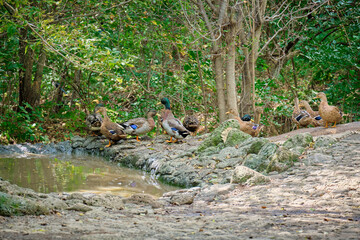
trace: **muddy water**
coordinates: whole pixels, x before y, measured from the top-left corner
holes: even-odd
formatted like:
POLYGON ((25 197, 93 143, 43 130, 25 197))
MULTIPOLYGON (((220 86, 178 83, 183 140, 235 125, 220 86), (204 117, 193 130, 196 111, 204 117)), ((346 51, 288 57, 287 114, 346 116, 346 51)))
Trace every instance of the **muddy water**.
POLYGON ((103 158, 94 156, 49 156, 33 155, 31 156, 17 155, 11 156, 0 156, 0 177, 5 180, 22 187, 30 188, 37 192, 45 193, 56 192, 81 192, 104 193, 109 193, 128 197, 135 193, 146 193, 159 198, 164 193, 178 188, 161 183, 151 175, 143 171, 120 167, 113 163, 107 162, 103 158))

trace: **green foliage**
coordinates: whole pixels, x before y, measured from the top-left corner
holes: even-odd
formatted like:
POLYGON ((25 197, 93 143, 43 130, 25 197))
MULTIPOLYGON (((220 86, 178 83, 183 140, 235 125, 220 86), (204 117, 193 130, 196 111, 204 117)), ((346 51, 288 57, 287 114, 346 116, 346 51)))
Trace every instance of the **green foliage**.
POLYGON ((8 142, 14 141, 15 136, 16 140, 22 142, 27 141, 32 142, 45 141, 44 130, 41 122, 44 120, 42 111, 38 108, 34 109, 28 104, 26 104, 27 109, 21 106, 19 107, 20 111, 15 111, 11 109, 7 109, 4 115, 0 115, 0 125, 1 135, 6 138, 8 142))

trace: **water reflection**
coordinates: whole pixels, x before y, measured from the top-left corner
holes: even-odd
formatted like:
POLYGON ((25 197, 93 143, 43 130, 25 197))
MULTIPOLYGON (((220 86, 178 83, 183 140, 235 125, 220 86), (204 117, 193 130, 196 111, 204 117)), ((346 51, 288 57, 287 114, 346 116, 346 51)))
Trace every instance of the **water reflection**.
POLYGON ((0 177, 22 187, 30 188, 38 192, 46 193, 55 192, 80 192, 109 193, 128 197, 135 193, 146 193, 157 197, 162 196, 163 193, 177 189, 176 188, 159 182, 151 175, 142 171, 120 167, 95 156, 70 156, 57 156, 12 156, 8 157, 0 156, 0 177))

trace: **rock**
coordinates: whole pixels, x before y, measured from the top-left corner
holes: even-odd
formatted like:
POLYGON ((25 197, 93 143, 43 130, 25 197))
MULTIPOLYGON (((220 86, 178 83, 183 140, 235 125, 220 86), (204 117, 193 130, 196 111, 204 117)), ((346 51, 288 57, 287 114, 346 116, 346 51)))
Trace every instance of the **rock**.
POLYGON ((184 194, 174 195, 170 198, 170 203, 175 205, 179 205, 192 204, 196 195, 195 193, 182 193, 184 194))
POLYGON ((42 202, 33 200, 32 199, 16 196, 15 196, 0 192, 0 215, 3 216, 25 215, 40 215, 49 214, 49 209, 46 208, 42 202))
POLYGON ((309 145, 312 141, 313 143, 313 138, 310 133, 301 133, 299 134, 295 134, 297 135, 293 136, 284 142, 283 146, 287 148, 288 149, 294 148, 299 146, 304 147, 310 146, 309 145))
POLYGON ((324 147, 328 147, 336 143, 337 141, 333 137, 327 136, 321 136, 317 138, 314 145, 314 149, 322 148, 324 147))
POLYGON ((309 155, 308 155, 306 160, 308 160, 304 162, 309 165, 313 164, 324 163, 329 162, 327 161, 333 160, 333 157, 329 155, 327 155, 320 153, 314 153, 309 155))
POLYGON ((50 197, 43 200, 43 202, 44 206, 49 209, 54 210, 62 210, 67 208, 68 206, 64 201, 57 198, 50 197))
POLYGON ((234 190, 236 186, 235 184, 231 184, 227 183, 229 184, 217 184, 209 186, 207 186, 201 189, 201 190, 197 195, 195 199, 197 201, 202 201, 209 202, 211 201, 224 199, 224 195, 225 195, 234 190))
POLYGON ((226 138, 225 145, 227 147, 231 146, 232 147, 238 145, 239 145, 245 141, 247 139, 252 137, 249 134, 245 133, 242 131, 236 128, 232 128, 228 133, 226 138))
POLYGON ((82 147, 85 140, 85 139, 77 135, 76 135, 72 137, 71 136, 72 148, 77 148, 82 147))
POLYGON ((246 185, 256 185, 265 183, 270 181, 270 178, 263 175, 245 166, 239 166, 235 168, 235 169, 232 176, 231 181, 232 184, 236 183, 246 185))
POLYGON ((123 199, 124 203, 131 203, 139 205, 149 205, 153 208, 159 208, 163 205, 154 198, 150 195, 146 194, 134 194, 129 198, 123 199))
POLYGON ((81 200, 81 201, 85 200, 85 197, 80 193, 74 193, 70 194, 67 198, 67 200, 78 199, 76 200, 81 200))
POLYGON ((225 129, 230 128, 235 128, 240 129, 240 126, 237 120, 232 119, 228 119, 230 120, 225 121, 217 128, 210 134, 210 136, 205 139, 200 145, 196 151, 198 153, 200 153, 206 151, 206 149, 210 147, 220 145, 218 144, 223 143, 223 140, 221 135, 225 129))
POLYGON ((305 147, 309 146, 310 143, 313 142, 313 138, 311 134, 309 133, 300 133, 302 134, 298 134, 294 136, 293 136, 284 142, 283 146, 289 149, 291 149, 300 146, 305 148, 305 147))
POLYGON ((261 172, 265 171, 267 168, 270 162, 271 161, 267 158, 264 158, 258 155, 254 154, 249 154, 245 159, 243 165, 256 171, 261 172))
POLYGON ((251 154, 258 154, 259 152, 265 144, 269 143, 269 140, 265 138, 249 138, 252 140, 250 144, 250 147, 247 153, 249 154, 253 153, 251 154))
POLYGON ((65 141, 63 142, 62 142, 55 144, 55 149, 60 152, 63 153, 67 154, 71 154, 72 150, 71 144, 70 141, 65 141))
POLYGON ((72 210, 84 212, 87 212, 92 210, 92 208, 88 206, 81 203, 77 203, 73 205, 66 209, 68 210, 72 210))
POLYGON ((84 200, 84 203, 91 206, 101 207, 105 207, 105 208, 121 210, 124 209, 124 203, 122 198, 118 196, 112 195, 96 195, 89 197, 90 198, 84 200))
POLYGON ((279 147, 274 143, 269 142, 264 145, 263 146, 258 153, 258 154, 260 158, 268 159, 272 157, 276 152, 279 147))
POLYGON ((274 172, 272 171, 282 172, 294 165, 294 162, 298 160, 299 155, 285 148, 279 148, 275 154, 273 156, 266 170, 266 172, 274 172))

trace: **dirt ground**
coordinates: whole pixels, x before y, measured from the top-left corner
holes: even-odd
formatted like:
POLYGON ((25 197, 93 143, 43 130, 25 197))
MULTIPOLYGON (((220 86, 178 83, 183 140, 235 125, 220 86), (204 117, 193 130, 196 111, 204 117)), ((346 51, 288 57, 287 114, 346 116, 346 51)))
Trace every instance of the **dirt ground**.
MULTIPOLYGON (((360 122, 340 125, 335 129, 316 128, 312 129, 301 129, 279 136, 270 138, 271 141, 284 141, 290 136, 300 132, 310 132, 313 136, 330 135, 337 137, 340 141, 326 149, 309 150, 307 154, 300 159, 293 168, 286 172, 270 176, 271 182, 265 185, 251 186, 236 186, 210 199, 205 193, 187 204, 165 204, 159 207, 146 203, 128 204, 121 210, 110 209, 105 206, 95 208, 91 211, 83 212, 68 210, 64 210, 54 214, 37 216, 0 217, 0 239, 184 239, 360 239, 360 132, 360 122)), ((185 196, 191 194, 191 190, 182 190, 185 196)))

